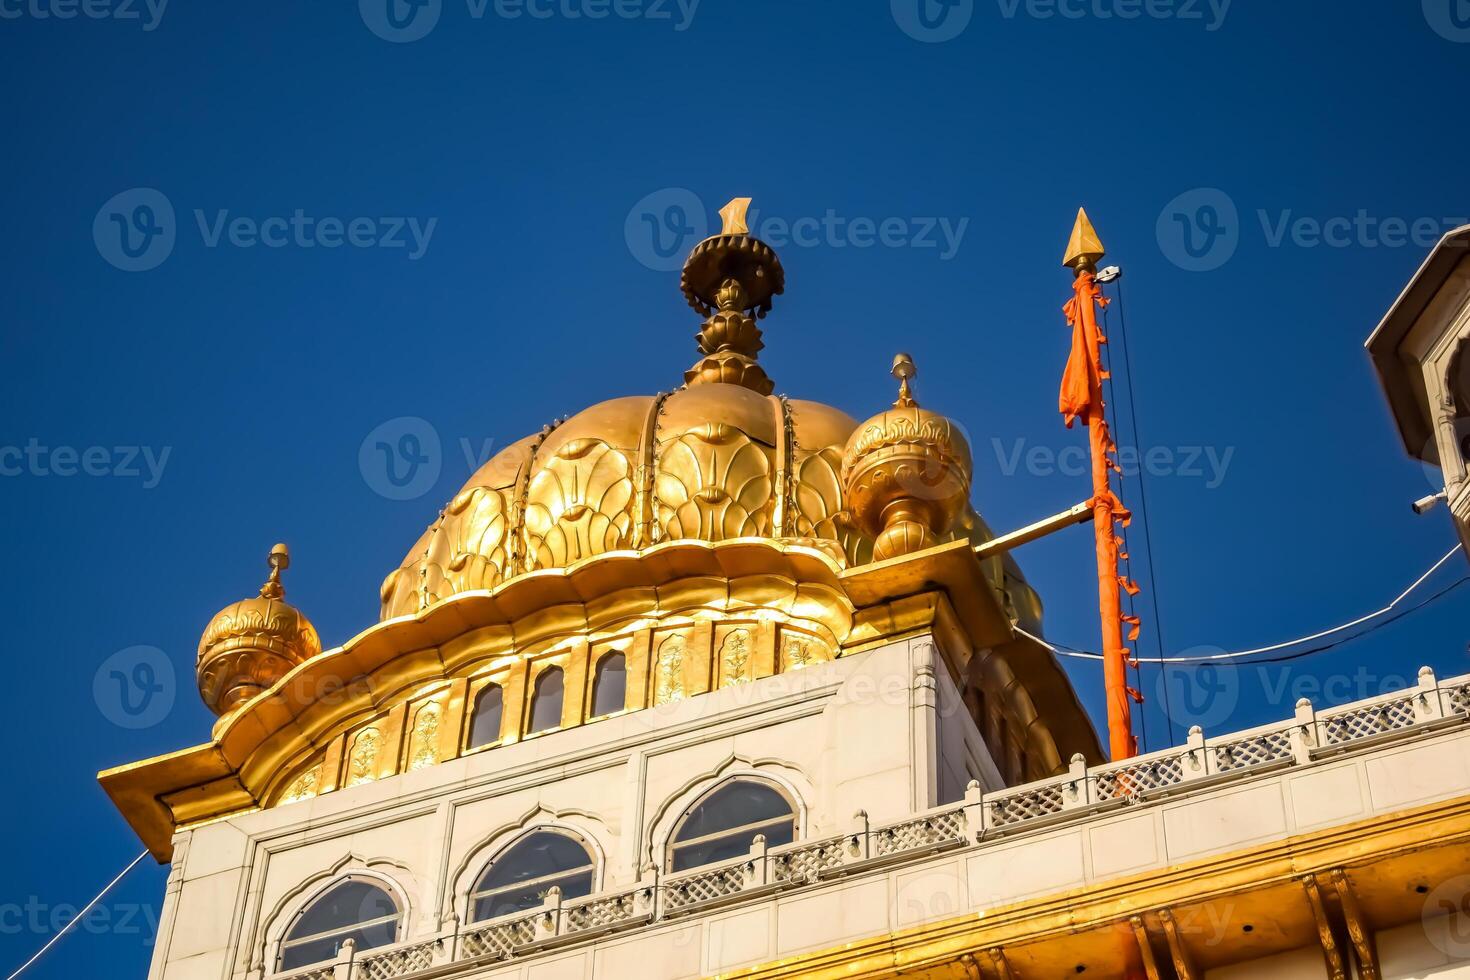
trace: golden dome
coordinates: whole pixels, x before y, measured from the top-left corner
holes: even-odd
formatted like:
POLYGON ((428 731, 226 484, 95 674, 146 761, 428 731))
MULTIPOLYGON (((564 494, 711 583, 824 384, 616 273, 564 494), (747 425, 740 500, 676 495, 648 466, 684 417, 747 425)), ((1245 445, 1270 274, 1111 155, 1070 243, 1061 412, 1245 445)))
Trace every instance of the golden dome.
POLYGON ((218 612, 201 637, 196 668, 200 694, 208 707, 223 716, 276 683, 292 668, 322 652, 316 629, 299 610, 284 601, 284 589, 280 580, 281 570, 289 566, 289 551, 284 544, 275 544, 268 558, 270 573, 258 596, 237 602, 218 612))
POLYGON ((873 557, 879 561, 937 545, 968 503, 972 468, 971 452, 965 437, 948 418, 919 407, 911 395, 910 381, 918 372, 909 354, 898 354, 893 365, 893 374, 900 379, 900 393, 892 408, 869 419, 852 433, 843 455, 842 480, 855 523, 865 533, 875 538, 873 557))
MULTIPOLYGON (((850 416, 828 405, 770 395, 773 385, 756 358, 763 345, 757 323, 784 288, 784 273, 774 251, 745 232, 742 202, 731 202, 724 231, 694 247, 680 284, 691 305, 706 318, 698 335, 700 359, 685 374, 683 387, 669 393, 617 398, 590 407, 509 446, 479 468, 381 586, 382 618, 412 614, 460 592, 491 589, 514 577, 616 551, 636 550, 674 539, 774 538, 821 548, 843 565, 870 562, 876 531, 851 522, 841 474, 844 448, 858 426, 850 416)), ((983 526, 975 519, 956 523, 970 529, 983 526)), ((969 510, 961 494, 957 509, 969 510)))

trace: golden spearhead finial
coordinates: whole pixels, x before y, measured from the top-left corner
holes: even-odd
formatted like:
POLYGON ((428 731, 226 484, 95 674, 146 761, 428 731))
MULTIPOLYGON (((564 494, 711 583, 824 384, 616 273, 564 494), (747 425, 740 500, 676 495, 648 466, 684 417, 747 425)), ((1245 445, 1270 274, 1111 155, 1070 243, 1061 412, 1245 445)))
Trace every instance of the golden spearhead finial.
POLYGON ((746 217, 748 209, 752 199, 747 197, 733 199, 722 208, 719 212, 723 220, 722 235, 744 235, 749 233, 746 217))
POLYGON ((912 396, 909 381, 917 375, 917 367, 909 354, 900 352, 895 356, 891 372, 900 382, 899 396, 892 407, 899 408, 908 408, 917 407, 917 403, 912 396))
POLYGON ((1094 265, 1105 256, 1105 249, 1084 208, 1079 208, 1077 219, 1067 249, 1063 264, 1075 270, 1084 265, 1094 265))

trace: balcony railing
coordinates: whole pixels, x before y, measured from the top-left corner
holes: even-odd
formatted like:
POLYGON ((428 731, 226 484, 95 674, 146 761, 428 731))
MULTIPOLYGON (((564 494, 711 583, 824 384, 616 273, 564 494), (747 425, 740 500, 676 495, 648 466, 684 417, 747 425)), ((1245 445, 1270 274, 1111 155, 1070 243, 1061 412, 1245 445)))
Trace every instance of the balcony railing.
POLYGON ((1470 722, 1470 674, 1442 683, 1425 667, 1416 687, 1317 713, 1308 700, 1299 701, 1293 719, 1209 740, 1197 726, 1190 730, 1185 744, 1117 763, 1088 767, 1076 756, 1067 774, 987 794, 972 782, 962 802, 932 810, 893 824, 872 827, 861 810, 846 835, 767 848, 764 837, 757 837, 749 855, 674 875, 652 871, 632 888, 565 902, 553 887, 541 909, 460 927, 457 923, 436 935, 357 954, 348 941, 334 962, 275 977, 271 980, 391 980, 452 973, 457 966, 493 962, 730 903, 743 901, 950 848, 979 845, 983 840, 1082 819, 1094 813, 1277 769, 1312 765, 1320 758, 1441 727, 1470 722))

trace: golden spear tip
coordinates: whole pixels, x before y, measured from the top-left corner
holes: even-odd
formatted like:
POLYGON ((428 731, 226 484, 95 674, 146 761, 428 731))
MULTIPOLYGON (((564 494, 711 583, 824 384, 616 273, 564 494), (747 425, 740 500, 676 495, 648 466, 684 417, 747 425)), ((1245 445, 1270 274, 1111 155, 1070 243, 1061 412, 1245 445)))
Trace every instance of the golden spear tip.
POLYGON ((747 211, 752 200, 750 197, 733 198, 719 212, 723 220, 722 235, 744 235, 749 233, 746 217, 747 211))
POLYGON ((1084 208, 1079 208, 1077 219, 1066 252, 1063 265, 1075 270, 1084 265, 1094 265, 1106 255, 1104 247, 1084 208))

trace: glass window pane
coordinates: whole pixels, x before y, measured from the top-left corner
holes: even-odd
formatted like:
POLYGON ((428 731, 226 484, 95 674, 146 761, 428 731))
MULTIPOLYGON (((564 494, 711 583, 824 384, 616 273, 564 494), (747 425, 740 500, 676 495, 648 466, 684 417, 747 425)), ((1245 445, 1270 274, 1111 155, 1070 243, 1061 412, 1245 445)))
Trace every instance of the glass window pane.
POLYGON ((532 712, 530 732, 538 732, 557 727, 561 724, 563 693, 563 673, 560 668, 552 667, 542 672, 536 681, 532 712))
POLYGON ((613 653, 604 657, 597 665, 592 712, 593 716, 602 716, 623 710, 626 702, 626 666, 624 654, 613 653))
POLYGON ((536 908, 543 904, 546 893, 554 886, 562 888, 563 898, 567 900, 583 897, 591 893, 593 874, 590 869, 561 878, 549 880, 524 888, 514 888, 476 899, 472 914, 473 922, 536 908))
POLYGON ((346 936, 334 935, 298 945, 283 948, 279 968, 283 971, 290 970, 334 959, 338 954, 341 942, 346 936))
POLYGON ((475 888, 477 892, 503 887, 517 882, 541 878, 560 873, 592 867, 592 858, 581 843, 564 834, 549 832, 539 832, 522 839, 497 858, 481 877, 475 888))
POLYGON ((358 923, 397 914, 397 908, 392 898, 380 887, 365 881, 350 879, 335 886, 315 901, 300 917, 289 932, 287 939, 306 937, 352 926, 358 923))
POLYGON ((721 787, 693 808, 681 826, 675 840, 680 841, 692 839, 734 828, 792 814, 791 808, 783 796, 767 786, 752 781, 738 780, 721 787))
POLYGON ((497 741, 500 737, 501 723, 503 707, 503 689, 498 685, 492 684, 483 689, 477 696, 472 716, 470 742, 471 747, 488 744, 497 741))
POLYGON ((768 848, 791 843, 794 838, 794 818, 785 822, 768 826, 735 831, 728 835, 676 848, 672 863, 672 871, 679 871, 736 858, 748 853, 757 834, 764 834, 768 848))

